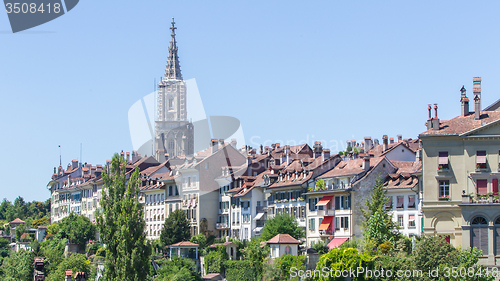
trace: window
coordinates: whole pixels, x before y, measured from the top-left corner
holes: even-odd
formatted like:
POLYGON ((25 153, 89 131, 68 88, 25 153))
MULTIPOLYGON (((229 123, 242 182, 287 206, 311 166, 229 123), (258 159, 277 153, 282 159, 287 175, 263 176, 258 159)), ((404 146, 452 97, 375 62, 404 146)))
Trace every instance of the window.
POLYGON ((499 187, 498 183, 498 179, 494 178, 492 181, 492 187, 493 195, 499 195, 499 192, 498 187, 499 187))
POLYGON ((448 200, 450 195, 450 187, 449 180, 440 180, 439 183, 439 199, 442 200, 448 200))
POLYGON ((188 186, 191 186, 191 177, 188 177, 188 186))
POLYGON ((170 140, 168 143, 168 149, 169 151, 173 151, 175 147, 175 143, 174 140, 170 140))
POLYGON ((480 170, 488 168, 486 166, 486 151, 477 151, 476 154, 476 170, 480 170))
POLYGON ((335 210, 340 210, 340 196, 335 196, 335 210))
POLYGON ((485 179, 479 179, 476 181, 477 189, 477 193, 480 194, 486 194, 487 192, 487 180, 485 179))
POLYGON ((395 207, 400 208, 404 208, 404 196, 397 196, 397 206, 395 207))
POLYGON ((173 192, 173 190, 172 186, 169 186, 168 192, 168 196, 172 196, 173 194, 172 190, 173 192))
POLYGON ((487 220, 483 217, 478 216, 474 218, 471 223, 471 247, 475 247, 483 251, 483 255, 488 255, 488 224, 487 220))
POLYGON ((385 206, 385 209, 388 210, 392 209, 393 200, 392 196, 386 196, 388 197, 387 200, 388 200, 385 206))
POLYGON ((411 195, 409 196, 408 197, 408 206, 409 210, 410 208, 414 209, 416 205, 415 200, 415 195, 411 195))
POLYGON ((447 170, 449 169, 449 165, 448 152, 439 152, 439 156, 438 169, 441 170, 447 170))
POLYGON ((410 228, 415 227, 415 215, 409 215, 408 226, 410 228))
POLYGON ((309 221, 309 230, 311 231, 315 231, 315 218, 311 218, 309 221))
POLYGON ((174 106, 174 100, 171 96, 168 101, 169 109, 170 110, 172 110, 174 106))
POLYGON ((403 215, 398 215, 398 216, 397 218, 399 227, 403 227, 404 226, 404 222, 403 215))

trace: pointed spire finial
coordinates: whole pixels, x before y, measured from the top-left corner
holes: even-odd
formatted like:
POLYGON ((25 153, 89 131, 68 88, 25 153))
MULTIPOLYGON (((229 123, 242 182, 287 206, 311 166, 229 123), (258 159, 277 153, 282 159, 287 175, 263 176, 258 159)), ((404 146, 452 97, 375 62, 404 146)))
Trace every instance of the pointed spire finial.
POLYGON ((175 24, 174 17, 172 17, 171 27, 170 28, 172 32, 171 33, 171 38, 169 47, 168 51, 169 51, 164 80, 182 80, 182 76, 180 68, 179 60, 177 52, 178 51, 176 43, 175 32, 176 29, 175 24))

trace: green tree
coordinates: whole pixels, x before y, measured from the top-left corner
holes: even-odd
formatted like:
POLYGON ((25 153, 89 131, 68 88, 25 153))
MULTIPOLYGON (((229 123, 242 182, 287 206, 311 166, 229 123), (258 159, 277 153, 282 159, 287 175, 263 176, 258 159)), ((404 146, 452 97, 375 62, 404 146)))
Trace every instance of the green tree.
POLYGON ((365 239, 374 239, 377 244, 375 245, 379 245, 387 241, 393 241, 394 235, 391 228, 389 228, 385 220, 384 214, 379 211, 377 211, 369 218, 364 228, 364 232, 363 234, 365 239))
POLYGON ((253 238, 247 243, 246 247, 240 250, 243 255, 244 259, 248 261, 252 266, 256 272, 258 276, 261 276, 263 269, 263 265, 265 261, 269 255, 269 246, 266 245, 262 247, 258 239, 253 238))
POLYGON ((389 199, 386 195, 387 191, 383 186, 384 182, 381 178, 377 178, 376 183, 371 192, 370 198, 365 200, 366 209, 361 209, 361 212, 366 221, 374 214, 378 211, 383 214, 386 220, 391 220, 388 212, 386 211, 385 206, 389 199))
POLYGON ((106 245, 106 255, 104 265, 104 271, 103 280, 109 281, 114 280, 121 280, 125 281, 132 280, 146 280, 147 274, 143 273, 149 271, 149 258, 151 254, 151 248, 146 239, 145 228, 145 224, 142 206, 139 202, 139 187, 141 183, 138 168, 130 176, 126 172, 126 161, 117 154, 115 154, 109 166, 107 166, 102 175, 105 188, 100 201, 101 210, 98 210, 97 219, 101 241, 106 245))
POLYGON ((86 276, 89 276, 90 272, 91 272, 90 261, 87 260, 85 255, 76 253, 72 253, 68 258, 63 259, 59 265, 58 265, 56 270, 48 275, 46 281, 57 281, 64 280, 65 276, 65 269, 72 269, 73 273, 80 272, 85 272, 86 276))
POLYGON ((201 280, 201 278, 196 272, 196 267, 193 261, 189 259, 179 257, 175 257, 171 260, 167 260, 161 267, 158 271, 158 278, 154 280, 169 281, 190 281, 201 280))
POLYGON ((207 246, 207 239, 203 233, 201 233, 197 235, 192 237, 190 240, 190 242, 194 243, 199 245, 199 249, 200 251, 205 249, 207 246))
POLYGON ((14 252, 11 256, 4 259, 3 264, 3 269, 4 275, 2 281, 31 281, 33 278, 33 267, 32 267, 34 256, 33 252, 26 250, 22 249, 18 252, 14 252))
POLYGON ((46 265, 45 268, 47 274, 56 270, 57 267, 64 257, 64 252, 65 246, 67 242, 67 239, 63 239, 56 237, 52 238, 54 239, 46 240, 42 241, 40 245, 40 251, 45 258, 46 265))
POLYGON ((191 236, 190 233, 190 224, 187 219, 185 214, 182 210, 178 209, 171 213, 166 219, 164 223, 160 237, 160 241, 161 241, 164 247, 180 242, 189 240, 191 236))
POLYGON ((296 219, 291 215, 282 213, 275 215, 272 219, 267 220, 262 231, 261 237, 261 241, 266 241, 270 239, 279 234, 288 234, 297 239, 304 237, 304 233, 303 228, 299 227, 296 219))
MULTIPOLYGON (((330 269, 334 272, 338 271, 341 272, 345 270, 354 269, 355 272, 357 267, 361 267, 372 270, 373 266, 373 258, 368 252, 362 253, 359 252, 358 249, 352 248, 334 248, 327 253, 321 256, 317 264, 316 268, 323 269, 321 268, 326 268, 330 269)), ((333 275, 324 275, 316 276, 315 280, 326 281, 337 281, 344 280, 343 277, 336 277, 334 273, 333 275)), ((351 280, 365 280, 363 275, 361 274, 351 280)))
POLYGON ((209 254, 205 255, 205 270, 206 274, 213 273, 223 273, 224 271, 224 264, 227 259, 228 261, 228 254, 227 254, 225 246, 221 245, 218 245, 216 249, 216 250, 211 251, 209 254))
POLYGON ((275 259, 272 263, 266 264, 263 275, 263 281, 269 281, 292 280, 296 281, 300 280, 298 275, 294 276, 292 272, 292 267, 294 269, 293 271, 297 272, 305 269, 306 256, 304 255, 297 256, 293 255, 284 255, 275 259))
POLYGON ((36 219, 31 223, 32 227, 37 228, 39 226, 46 226, 50 224, 50 219, 46 217, 44 217, 36 219))
POLYGON ((315 189, 316 191, 321 190, 327 189, 326 188, 326 186, 324 180, 317 180, 315 183, 315 189))
POLYGON ((322 255, 328 252, 329 250, 329 246, 328 248, 327 243, 322 240, 320 240, 311 247, 312 248, 317 251, 318 254, 321 255, 322 255))
POLYGON ((86 242, 90 240, 95 239, 95 233, 96 229, 95 225, 90 222, 89 218, 82 215, 75 215, 71 212, 70 215, 62 219, 58 224, 58 230, 57 235, 61 238, 69 238, 70 243, 77 244, 80 249, 84 249, 86 242))

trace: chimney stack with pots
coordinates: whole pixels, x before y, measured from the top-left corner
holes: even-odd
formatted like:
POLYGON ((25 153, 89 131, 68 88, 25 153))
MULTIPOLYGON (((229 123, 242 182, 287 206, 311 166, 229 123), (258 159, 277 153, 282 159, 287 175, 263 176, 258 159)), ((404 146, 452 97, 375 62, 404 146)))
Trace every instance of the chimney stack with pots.
POLYGON ((365 156, 363 159, 363 162, 362 167, 365 172, 369 170, 370 168, 370 158, 369 156, 365 156))
POLYGON ((479 120, 480 119, 481 103, 481 77, 473 77, 473 90, 475 105, 475 120, 479 120))
POLYGON ((397 140, 398 142, 402 142, 402 135, 400 134, 398 135, 397 136, 397 140))
POLYGON ((371 149, 372 149, 373 145, 373 143, 371 137, 365 137, 364 140, 364 149, 365 153, 371 149))
POLYGON ((211 152, 212 154, 216 152, 217 152, 218 148, 218 140, 216 139, 211 139, 211 150, 212 150, 211 152))
POLYGON ((383 152, 387 151, 388 149, 388 137, 387 135, 383 135, 383 152))
POLYGON ((314 144, 313 148, 314 158, 320 157, 322 154, 323 146, 322 148, 321 142, 317 141, 314 144))
POLYGON ((461 96, 461 115, 464 116, 468 116, 469 114, 469 100, 467 96, 466 95, 466 90, 463 85, 461 89, 460 88, 461 96))
POLYGON ((329 159, 330 159, 330 149, 323 149, 322 154, 322 160, 325 161, 329 159))

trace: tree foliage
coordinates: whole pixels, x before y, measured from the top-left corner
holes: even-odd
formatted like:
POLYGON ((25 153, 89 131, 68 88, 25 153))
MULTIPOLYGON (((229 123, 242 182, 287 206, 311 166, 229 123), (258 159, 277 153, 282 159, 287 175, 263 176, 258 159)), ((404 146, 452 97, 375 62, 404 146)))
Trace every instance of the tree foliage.
POLYGON ((40 251, 45 258, 45 267, 46 273, 49 273, 55 271, 57 267, 64 257, 64 251, 67 240, 68 239, 64 238, 54 237, 53 239, 49 240, 42 241, 40 245, 40 251))
POLYGON ((261 245, 258 239, 251 239, 251 241, 247 243, 246 247, 240 250, 243 255, 243 258, 250 263, 251 267, 255 270, 257 275, 261 276, 263 269, 263 264, 269 255, 269 245, 261 246, 261 245))
POLYGON ((298 226, 297 220, 291 215, 282 213, 283 214, 277 214, 271 219, 267 220, 262 230, 262 233, 260 237, 262 241, 266 241, 270 239, 279 234, 288 234, 297 239, 304 237, 304 233, 303 228, 298 226))
MULTIPOLYGON (((362 253, 359 252, 358 249, 352 248, 334 248, 327 253, 321 256, 317 264, 316 268, 323 269, 321 268, 326 268, 330 269, 334 272, 338 271, 341 272, 345 270, 349 271, 349 269, 354 268, 361 267, 369 269, 373 269, 373 258, 368 252, 362 253)), ((343 277, 337 277, 333 274, 334 275, 324 275, 316 276, 315 280, 326 281, 331 281, 344 280, 343 277)), ((351 280, 364 280, 364 276, 360 275, 351 280)))
POLYGON ((284 255, 275 259, 273 262, 266 264, 263 275, 263 281, 269 281, 292 280, 296 281, 300 280, 298 276, 291 276, 291 270, 293 267, 295 271, 303 270, 305 269, 306 257, 305 255, 301 255, 297 256, 293 255, 284 255))
POLYGON ((225 267, 226 269, 226 277, 225 275, 227 281, 252 281, 259 280, 259 275, 250 261, 246 260, 240 261, 226 261, 225 267))
POLYGON ((160 239, 164 247, 180 242, 189 240, 191 236, 190 233, 190 225, 185 214, 182 210, 178 209, 169 214, 169 215, 166 219, 161 232, 160 239))
POLYGON ((3 262, 3 269, 4 275, 2 281, 31 281, 33 278, 33 267, 32 267, 34 256, 33 252, 26 250, 22 249, 17 252, 12 253, 10 257, 6 257, 3 262))
POLYGON ((101 240, 106 246, 106 255, 104 265, 104 271, 103 280, 111 281, 112 280, 146 280, 147 274, 143 273, 149 271, 149 259, 151 252, 151 248, 146 240, 146 235, 144 231, 145 225, 142 206, 139 202, 139 187, 141 183, 138 168, 131 174, 126 174, 126 163, 124 159, 115 154, 112 159, 111 163, 103 173, 105 189, 100 202, 101 210, 98 210, 97 220, 101 240))
POLYGON ((44 202, 32 201, 34 202, 27 202, 20 196, 15 199, 13 205, 11 202, 4 198, 0 206, 0 220, 5 220, 9 222, 17 218, 27 221, 28 220, 34 220, 44 218, 50 219, 50 199, 48 199, 44 202))
POLYGON ((161 267, 158 272, 158 278, 154 280, 169 281, 194 281, 201 280, 201 278, 196 272, 196 268, 194 262, 190 259, 178 257, 175 257, 171 260, 167 260, 161 267))
POLYGON ((58 227, 57 234, 60 238, 69 238, 70 243, 77 244, 81 249, 85 249, 84 248, 87 241, 95 239, 95 235, 96 227, 90 222, 89 218, 82 215, 76 215, 70 212, 70 215, 64 218, 58 223, 58 227))
POLYGON ((225 247, 221 245, 218 245, 216 249, 216 250, 211 251, 209 254, 205 255, 205 270, 206 274, 213 273, 223 273, 225 268, 224 265, 225 261, 228 260, 228 256, 225 247))
POLYGON ((56 270, 48 275, 46 281, 57 281, 64 280, 65 276, 65 269, 72 269, 73 273, 80 272, 85 272, 86 276, 90 276, 89 275, 91 271, 90 261, 87 260, 85 255, 76 253, 72 253, 69 257, 62 260, 58 265, 56 270))

